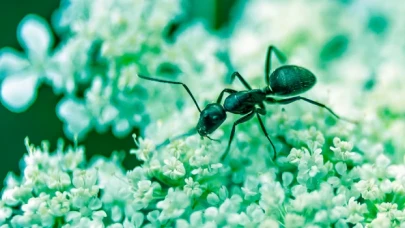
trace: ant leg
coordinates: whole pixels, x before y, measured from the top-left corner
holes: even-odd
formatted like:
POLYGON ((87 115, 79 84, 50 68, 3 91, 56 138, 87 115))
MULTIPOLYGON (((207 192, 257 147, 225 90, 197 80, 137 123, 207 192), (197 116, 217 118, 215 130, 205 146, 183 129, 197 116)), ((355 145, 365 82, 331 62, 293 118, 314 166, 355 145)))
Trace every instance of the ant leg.
POLYGON ((325 109, 338 119, 340 119, 356 124, 357 122, 338 115, 331 109, 325 105, 321 103, 314 101, 304 97, 298 96, 296 97, 294 97, 285 99, 277 100, 273 98, 266 98, 266 100, 265 101, 269 103, 288 104, 294 102, 298 100, 302 100, 307 102, 325 109))
POLYGON ((262 109, 257 109, 256 114, 257 117, 260 124, 262 130, 264 134, 269 141, 273 149, 274 154, 273 157, 273 162, 276 158, 276 150, 274 145, 268 134, 266 129, 260 116, 261 115, 265 115, 266 111, 262 109))
POLYGON ((226 157, 229 151, 235 132, 236 125, 243 123, 249 120, 254 116, 255 112, 256 111, 253 111, 251 112, 234 122, 231 132, 230 137, 227 148, 226 149, 225 153, 221 156, 221 160, 224 160, 226 157))
POLYGON ((238 92, 236 90, 225 88, 227 89, 222 90, 218 98, 216 103, 220 104, 222 101, 223 96, 225 92, 229 93, 230 94, 238 92))
POLYGON ((138 74, 138 78, 139 77, 143 79, 165 83, 172 84, 178 84, 183 86, 186 90, 192 99, 196 106, 200 113, 201 111, 201 110, 197 102, 189 88, 185 84, 181 82, 171 81, 159 79, 143 76, 138 74))
POLYGON ((267 50, 267 52, 265 62, 265 80, 268 86, 270 85, 269 76, 270 76, 271 68, 271 58, 273 51, 280 63, 284 64, 286 61, 287 60, 284 54, 275 47, 276 46, 270 45, 267 50))
POLYGON ((248 90, 252 90, 252 88, 249 84, 243 77, 244 76, 241 76, 239 72, 234 72, 233 74, 232 72, 231 79, 231 84, 234 80, 236 76, 241 82, 248 90))

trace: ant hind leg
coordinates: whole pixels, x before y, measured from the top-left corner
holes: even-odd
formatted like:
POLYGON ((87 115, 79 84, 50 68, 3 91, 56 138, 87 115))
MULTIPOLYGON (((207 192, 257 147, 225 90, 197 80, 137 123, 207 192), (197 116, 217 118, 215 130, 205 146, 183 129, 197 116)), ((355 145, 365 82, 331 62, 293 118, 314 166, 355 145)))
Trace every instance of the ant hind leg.
POLYGON ((272 103, 283 104, 287 104, 300 100, 302 100, 317 106, 325 109, 334 116, 338 119, 344 120, 351 123, 356 124, 357 124, 357 121, 354 121, 344 117, 342 117, 338 115, 330 108, 323 104, 301 96, 298 96, 294 97, 285 99, 277 100, 273 98, 266 98, 265 102, 272 103))
POLYGON ((269 77, 270 75, 271 69, 271 65, 272 59, 271 57, 273 52, 281 64, 284 64, 286 61, 287 60, 284 54, 275 47, 276 46, 270 45, 267 50, 267 52, 265 62, 265 81, 268 86, 270 85, 269 77))

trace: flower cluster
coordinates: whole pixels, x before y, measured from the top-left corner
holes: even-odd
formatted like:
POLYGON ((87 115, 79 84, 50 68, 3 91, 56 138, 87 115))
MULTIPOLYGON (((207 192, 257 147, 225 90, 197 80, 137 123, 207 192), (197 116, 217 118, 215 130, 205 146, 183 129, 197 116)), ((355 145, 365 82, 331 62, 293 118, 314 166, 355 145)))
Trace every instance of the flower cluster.
POLYGON ((123 175, 122 169, 119 163, 118 157, 115 155, 109 159, 105 158, 98 158, 90 163, 86 163, 85 159, 84 148, 79 146, 65 148, 61 140, 55 152, 51 153, 49 150, 49 142, 43 142, 41 147, 36 147, 30 144, 26 138, 26 145, 28 153, 23 160, 24 168, 22 178, 10 173, 6 179, 1 201, 2 214, 1 223, 10 225, 13 227, 29 227, 33 226, 48 227, 58 226, 69 227, 80 227, 85 225, 96 226, 103 225, 103 221, 113 208, 108 202, 102 189, 106 189, 106 183, 118 178, 123 175), (109 170, 101 166, 109 166, 109 170))
MULTIPOLYGON (((122 156, 115 154, 110 158, 95 158, 89 164, 85 162, 84 148, 76 146, 64 149, 61 142, 54 153, 49 153, 49 146, 46 142, 40 147, 35 147, 26 142, 28 153, 24 158, 23 177, 9 175, 2 196, 1 207, 2 215, 0 223, 15 226, 35 225, 46 227, 61 225, 65 227, 77 227, 88 225, 99 227, 154 227, 158 226, 195 227, 228 226, 269 227, 316 227, 335 226, 344 227, 350 224, 356 227, 386 227, 399 226, 405 223, 405 210, 402 206, 405 198, 404 163, 395 164, 384 153, 379 144, 354 145, 342 136, 328 136, 336 126, 314 125, 318 127, 293 127, 285 133, 297 136, 283 139, 284 149, 278 152, 277 160, 273 161, 267 156, 264 163, 258 162, 259 144, 250 143, 251 153, 243 154, 247 150, 234 148, 225 160, 219 160, 225 148, 218 143, 192 136, 158 146, 150 139, 134 138, 137 149, 130 150, 143 164, 125 173, 120 164, 122 156)), ((290 120, 294 126, 305 126, 300 118, 290 120)), ((286 125, 281 119, 277 124, 286 125)), ((256 132, 256 137, 260 137, 260 132, 256 132)))
POLYGON ((205 30, 203 24, 197 22, 184 25, 179 29, 172 31, 173 25, 183 12, 180 0, 167 0, 159 2, 138 0, 134 1, 122 0, 98 0, 96 1, 63 1, 60 8, 55 14, 54 26, 61 40, 55 50, 50 27, 43 19, 32 15, 28 16, 20 23, 18 31, 19 40, 25 51, 25 55, 9 48, 3 49, 0 56, 0 73, 4 78, 1 89, 1 97, 3 104, 11 110, 17 112, 25 111, 35 100, 37 87, 44 82, 53 87, 54 91, 65 95, 57 107, 57 114, 64 123, 67 136, 82 138, 93 129, 103 132, 111 128, 116 137, 126 136, 135 128, 144 129, 153 120, 168 118, 167 112, 181 109, 186 101, 183 97, 188 95, 178 86, 164 86, 139 79, 137 74, 155 77, 164 77, 171 80, 187 82, 200 81, 200 87, 193 89, 200 103, 208 98, 204 89, 218 76, 226 73, 225 65, 215 56, 219 49, 219 41, 205 30), (160 100, 162 104, 156 103, 146 105, 149 100, 160 100), (195 43, 200 44, 196 48, 195 43))

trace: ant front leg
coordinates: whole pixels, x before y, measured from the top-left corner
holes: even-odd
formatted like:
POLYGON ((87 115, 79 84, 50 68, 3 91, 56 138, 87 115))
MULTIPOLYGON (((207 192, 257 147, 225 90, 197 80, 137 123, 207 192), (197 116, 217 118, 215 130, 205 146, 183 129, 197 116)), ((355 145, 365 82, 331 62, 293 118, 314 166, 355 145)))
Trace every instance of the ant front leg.
POLYGON ((221 160, 224 160, 226 157, 229 151, 231 144, 232 141, 234 137, 235 131, 235 129, 237 125, 245 122, 249 120, 254 116, 255 112, 256 111, 253 111, 251 112, 237 120, 233 125, 231 132, 230 137, 227 148, 225 152, 221 157, 221 160))
POLYGON ((176 137, 166 139, 165 141, 156 146, 157 151, 158 150, 163 147, 168 145, 170 143, 183 138, 188 137, 197 133, 197 131, 195 127, 193 127, 193 128, 187 131, 187 132, 180 135, 174 136, 176 137))
POLYGON ((296 97, 294 97, 285 99, 277 100, 273 98, 266 98, 265 102, 272 103, 283 104, 287 104, 300 100, 302 100, 317 106, 325 109, 338 119, 344 120, 348 122, 350 122, 356 124, 356 121, 351 120, 340 116, 335 113, 332 109, 323 104, 309 99, 304 97, 298 96, 296 97))
POLYGON ((273 149, 273 161, 275 161, 276 157, 276 149, 273 143, 268 134, 266 129, 260 116, 261 115, 265 115, 266 113, 267 112, 263 109, 257 109, 256 111, 256 115, 258 119, 260 126, 264 134, 270 143, 273 149))
POLYGON ((189 94, 193 101, 200 113, 201 113, 201 110, 199 106, 190 89, 185 84, 181 82, 171 81, 159 79, 148 77, 141 75, 138 74, 138 77, 148 80, 153 81, 165 83, 172 84, 182 85, 186 90, 188 94, 189 94))
POLYGON ((271 58, 273 51, 274 53, 281 64, 284 64, 286 61, 287 60, 284 54, 275 47, 276 46, 270 45, 268 48, 265 61, 265 80, 267 85, 269 86, 270 84, 269 78, 271 70, 271 66, 272 58, 271 58))

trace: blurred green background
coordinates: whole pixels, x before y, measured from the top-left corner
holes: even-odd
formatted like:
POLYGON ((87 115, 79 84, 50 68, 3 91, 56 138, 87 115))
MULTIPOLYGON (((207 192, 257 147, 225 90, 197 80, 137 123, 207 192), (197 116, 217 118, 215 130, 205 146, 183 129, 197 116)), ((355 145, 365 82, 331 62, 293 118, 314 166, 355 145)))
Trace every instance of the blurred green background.
MULTIPOLYGON (((61 97, 55 96, 50 87, 43 85, 39 90, 37 100, 26 112, 20 113, 12 113, 0 104, 0 124, 1 128, 0 147, 2 158, 0 161, 0 179, 3 180, 7 173, 11 171, 19 174, 19 163, 26 150, 24 143, 24 138, 28 135, 32 144, 39 145, 42 140, 48 140, 51 145, 51 149, 55 149, 57 139, 64 138, 68 145, 73 143, 64 136, 62 122, 57 118, 55 110, 56 105, 61 97)), ((46 18, 49 22, 53 11, 58 8, 60 1, 56 0, 47 0, 35 1, 29 0, 7 1, 4 0, 0 2, 0 28, 2 32, 0 38, 0 49, 7 46, 12 47, 18 50, 22 50, 16 38, 16 30, 18 25, 22 18, 28 14, 36 14, 46 18)), ((195 17, 203 18, 213 31, 222 28, 227 24, 232 7, 238 0, 209 0, 205 1, 193 0, 186 1, 189 13, 185 19, 187 21, 195 17)), ((91 132, 82 144, 86 146, 86 153, 88 158, 96 154, 108 156, 115 150, 122 150, 126 152, 135 146, 131 136, 120 139, 115 138, 110 131, 101 135, 94 132, 91 132)), ((137 163, 135 156, 127 156, 123 164, 128 168, 133 168, 137 163)), ((2 188, 3 182, 1 181, 0 188, 2 188)))

